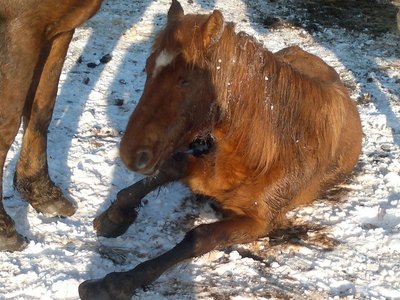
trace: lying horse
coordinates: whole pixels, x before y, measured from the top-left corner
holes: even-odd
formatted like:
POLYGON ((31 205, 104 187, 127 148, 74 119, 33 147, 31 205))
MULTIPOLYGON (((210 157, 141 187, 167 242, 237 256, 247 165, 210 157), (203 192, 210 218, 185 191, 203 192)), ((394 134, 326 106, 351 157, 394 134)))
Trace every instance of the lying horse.
POLYGON ((0 0, 0 251, 14 251, 23 249, 26 244, 24 238, 16 231, 14 221, 7 215, 2 202, 2 184, 3 170, 7 153, 17 133, 23 118, 24 132, 21 151, 14 178, 14 185, 21 195, 25 199, 39 212, 50 215, 69 216, 73 214, 76 209, 74 205, 66 199, 59 188, 55 186, 49 176, 46 151, 47 145, 47 131, 52 115, 60 74, 70 41, 73 35, 74 29, 96 13, 101 4, 102 0, 67 0, 63 1, 45 0, 0 0))
POLYGON ((253 38, 244 33, 235 33, 233 23, 225 23, 222 14, 217 9, 210 15, 185 15, 179 3, 174 0, 169 10, 167 24, 155 40, 152 53, 146 63, 147 78, 142 97, 129 121, 120 146, 121 158, 130 169, 148 176, 119 193, 116 202, 95 220, 95 227, 99 235, 116 236, 124 232, 134 218, 136 208, 142 197, 152 190, 171 181, 180 180, 194 192, 211 197, 222 209, 225 218, 214 223, 200 225, 189 231, 181 242, 164 254, 140 264, 130 271, 110 273, 102 279, 83 282, 79 289, 81 299, 128 299, 136 289, 153 282, 167 269, 184 260, 235 244, 252 242, 276 229, 284 228, 290 225, 285 215, 289 210, 312 201, 324 190, 341 180, 351 172, 359 157, 362 135, 359 114, 335 71, 319 58, 296 47, 291 47, 274 54, 267 50, 253 38))

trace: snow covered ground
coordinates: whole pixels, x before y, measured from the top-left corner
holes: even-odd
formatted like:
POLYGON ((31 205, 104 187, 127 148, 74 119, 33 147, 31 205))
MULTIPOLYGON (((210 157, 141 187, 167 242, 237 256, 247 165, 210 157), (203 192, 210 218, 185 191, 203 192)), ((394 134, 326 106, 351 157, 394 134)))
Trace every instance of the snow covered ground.
MULTIPOLYGON (((376 34, 326 25, 331 17, 327 15, 324 22, 307 23, 307 9, 297 1, 188 0, 181 2, 186 12, 209 12, 216 8, 221 9, 227 21, 236 21, 238 29, 254 35, 272 51, 295 44, 323 58, 339 72, 359 108, 364 132, 363 151, 354 178, 339 188, 339 197, 331 193, 312 205, 292 212, 298 231, 272 237, 247 245, 239 245, 223 251, 216 251, 173 268, 145 290, 138 290, 137 299, 326 299, 331 298, 364 299, 400 299, 400 36, 395 29, 376 34)), ((97 238, 92 227, 92 219, 113 201, 118 191, 138 180, 139 176, 126 170, 118 157, 118 144, 128 119, 140 96, 145 78, 143 68, 154 34, 165 23, 165 16, 170 4, 170 0, 106 0, 98 14, 77 31, 70 48, 61 79, 58 98, 49 136, 49 164, 52 178, 80 207, 73 217, 65 219, 49 218, 37 213, 14 192, 11 183, 20 144, 20 135, 16 140, 7 158, 4 187, 5 208, 16 222, 17 230, 31 240, 28 247, 20 253, 0 253, 0 299, 78 299, 78 284, 86 279, 102 277, 109 272, 131 269, 140 262, 166 251, 181 239, 189 228, 202 222, 212 222, 216 217, 208 204, 196 201, 186 188, 176 183, 148 195, 136 221, 123 236, 113 239, 97 238), (113 59, 104 65, 99 59, 109 53, 113 59)), ((399 5, 398 1, 377 1, 382 3, 399 5)))

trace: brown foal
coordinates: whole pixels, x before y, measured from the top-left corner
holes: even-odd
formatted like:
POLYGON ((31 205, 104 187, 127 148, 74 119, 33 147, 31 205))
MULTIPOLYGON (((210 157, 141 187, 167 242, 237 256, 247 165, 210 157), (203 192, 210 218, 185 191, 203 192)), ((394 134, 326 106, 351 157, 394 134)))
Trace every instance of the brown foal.
POLYGON ((325 189, 342 180, 351 172, 358 159, 361 148, 362 131, 358 112, 335 71, 319 58, 296 47, 290 47, 273 54, 248 34, 235 32, 234 24, 226 22, 218 9, 209 15, 185 15, 178 1, 174 0, 168 12, 167 26, 156 37, 151 54, 146 63, 147 78, 142 96, 128 123, 120 148, 121 158, 130 169, 148 176, 120 192, 115 203, 95 220, 95 227, 99 235, 114 236, 121 235, 133 221, 141 198, 152 190, 171 181, 180 180, 194 192, 211 197, 223 210, 224 218, 217 222, 198 226, 189 231, 181 242, 169 251, 156 258, 143 262, 130 271, 110 273, 102 279, 83 282, 79 288, 82 299, 129 299, 137 288, 151 283, 169 268, 184 260, 235 244, 252 242, 276 229, 289 226, 286 214, 289 210, 312 201, 325 189))

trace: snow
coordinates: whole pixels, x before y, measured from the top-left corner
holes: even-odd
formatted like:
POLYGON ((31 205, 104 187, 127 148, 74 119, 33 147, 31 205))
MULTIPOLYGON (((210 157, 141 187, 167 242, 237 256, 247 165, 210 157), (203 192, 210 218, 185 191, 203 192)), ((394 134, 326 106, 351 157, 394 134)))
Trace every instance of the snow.
MULTIPOLYGON (((363 150, 355 177, 340 187, 348 191, 338 200, 323 197, 313 204, 290 213, 296 224, 312 226, 307 235, 280 242, 278 238, 265 238, 251 244, 234 246, 224 251, 216 251, 176 266, 145 290, 138 290, 136 297, 142 299, 265 299, 276 298, 315 299, 342 298, 355 299, 400 299, 400 84, 399 34, 391 32, 376 37, 363 33, 352 33, 340 28, 324 28, 311 34, 304 29, 289 25, 268 30, 261 25, 261 15, 288 11, 273 1, 194 0, 181 2, 186 12, 209 12, 216 8, 222 11, 226 20, 238 22, 237 28, 256 36, 272 51, 296 44, 321 57, 337 70, 350 90, 352 98, 358 101, 364 133, 363 150)), ((96 237, 92 225, 93 218, 109 206, 118 191, 138 180, 140 176, 126 170, 118 156, 118 142, 143 89, 145 76, 143 70, 154 33, 163 26, 170 0, 141 1, 107 0, 98 14, 77 30, 70 47, 61 78, 57 102, 49 135, 49 161, 51 177, 80 207, 75 215, 66 219, 51 218, 38 214, 13 191, 11 183, 21 141, 20 133, 7 156, 4 183, 5 208, 15 221, 18 231, 30 239, 28 247, 20 253, 0 253, 0 299, 78 299, 78 284, 84 280, 102 277, 109 272, 129 270, 139 263, 164 252, 181 240, 187 230, 200 223, 211 222, 217 218, 208 204, 196 201, 187 189, 179 184, 173 184, 148 195, 136 221, 123 236, 113 239, 96 237), (99 59, 109 53, 113 59, 104 65, 99 59), (87 63, 95 63, 95 68, 89 68, 87 63)))

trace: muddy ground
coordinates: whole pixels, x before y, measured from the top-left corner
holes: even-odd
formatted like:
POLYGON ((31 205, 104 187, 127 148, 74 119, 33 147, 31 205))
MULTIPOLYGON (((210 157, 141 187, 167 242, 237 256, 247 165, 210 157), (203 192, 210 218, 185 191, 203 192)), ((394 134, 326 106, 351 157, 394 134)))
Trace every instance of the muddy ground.
POLYGON ((400 6, 400 0, 389 1, 381 0, 364 0, 360 1, 356 0, 303 0, 299 1, 287 0, 283 1, 269 0, 269 2, 277 4, 277 11, 263 17, 262 23, 268 28, 275 28, 281 26, 297 26, 305 28, 310 32, 322 30, 324 28, 336 28, 340 27, 355 33, 364 33, 374 35, 381 35, 390 31, 394 32, 398 32, 400 27, 400 15, 398 14, 400 6))

